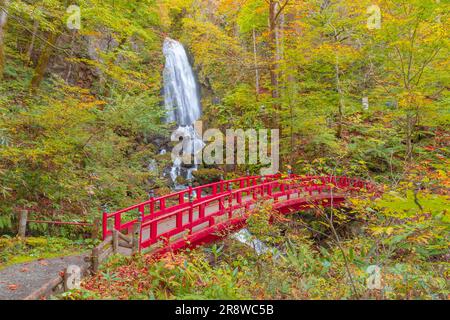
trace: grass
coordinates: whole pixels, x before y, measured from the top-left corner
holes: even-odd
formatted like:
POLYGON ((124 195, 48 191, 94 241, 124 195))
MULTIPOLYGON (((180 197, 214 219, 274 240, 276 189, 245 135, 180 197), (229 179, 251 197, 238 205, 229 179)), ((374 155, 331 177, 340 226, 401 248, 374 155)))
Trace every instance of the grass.
POLYGON ((31 237, 23 238, 2 236, 0 239, 0 270, 12 265, 28 262, 40 259, 46 259, 73 255, 78 254, 92 247, 95 242, 91 239, 71 240, 65 238, 49 237, 31 237))

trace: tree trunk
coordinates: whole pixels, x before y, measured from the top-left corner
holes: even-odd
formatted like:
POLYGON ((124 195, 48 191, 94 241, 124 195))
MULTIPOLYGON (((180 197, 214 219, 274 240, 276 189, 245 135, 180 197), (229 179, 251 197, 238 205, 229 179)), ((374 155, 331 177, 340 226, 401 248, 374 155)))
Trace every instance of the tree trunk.
POLYGON ((38 32, 39 23, 38 20, 34 20, 33 27, 33 31, 32 36, 28 50, 27 55, 30 65, 31 65, 32 56, 34 48, 35 41, 37 32, 38 32))
MULTIPOLYGON (((278 17, 281 12, 277 2, 271 0, 269 3, 269 47, 271 58, 269 65, 270 78, 271 84, 271 94, 273 101, 273 115, 271 121, 271 128, 279 130, 279 135, 280 139, 283 139, 283 135, 280 118, 281 118, 280 112, 279 91, 278 59, 279 49, 277 23, 278 17)), ((280 158, 280 167, 282 164, 280 158)))
POLYGON ((28 215, 28 211, 26 210, 21 210, 19 218, 18 236, 21 237, 25 237, 26 235, 26 230, 28 215))
POLYGON ((339 138, 342 138, 342 131, 343 119, 344 107, 345 107, 343 98, 343 94, 341 86, 339 73, 340 73, 339 63, 339 59, 337 53, 336 55, 336 59, 335 68, 336 76, 335 74, 336 80, 336 86, 338 93, 339 98, 338 109, 338 124, 336 136, 339 138))
POLYGON ((256 95, 256 99, 258 99, 259 91, 259 73, 257 60, 256 41, 255 29, 253 27, 253 34, 252 32, 253 38, 253 50, 254 56, 255 74, 255 83, 256 95))
POLYGON ((5 64, 5 54, 4 45, 5 29, 7 21, 8 16, 8 12, 9 0, 0 0, 0 80, 3 79, 4 70, 5 64))
POLYGON ((281 62, 284 58, 284 34, 285 16, 283 12, 282 11, 279 15, 278 20, 280 21, 276 24, 275 33, 276 53, 276 57, 277 77, 279 78, 281 77, 280 64, 280 60, 281 62))
POLYGON ((296 93, 297 90, 294 76, 290 73, 287 78, 288 80, 288 92, 289 112, 290 128, 289 132, 290 138, 290 153, 289 164, 292 168, 294 165, 294 160, 295 156, 294 151, 294 145, 295 141, 294 136, 294 106, 293 106, 296 93))
POLYGON ((414 129, 415 122, 413 117, 411 114, 407 114, 406 121, 406 157, 407 161, 412 161, 413 157, 413 141, 412 141, 414 129))
POLYGON ((271 91, 272 98, 276 99, 279 97, 278 90, 278 76, 277 71, 278 73, 277 49, 276 45, 277 39, 276 32, 277 34, 277 2, 273 1, 270 1, 269 6, 269 47, 271 52, 272 60, 269 67, 270 72, 271 86, 272 86, 271 91))
POLYGON ((50 32, 49 36, 41 54, 38 61, 34 74, 33 78, 32 78, 30 87, 32 92, 36 92, 40 85, 44 77, 53 49, 56 43, 58 37, 56 33, 50 32))

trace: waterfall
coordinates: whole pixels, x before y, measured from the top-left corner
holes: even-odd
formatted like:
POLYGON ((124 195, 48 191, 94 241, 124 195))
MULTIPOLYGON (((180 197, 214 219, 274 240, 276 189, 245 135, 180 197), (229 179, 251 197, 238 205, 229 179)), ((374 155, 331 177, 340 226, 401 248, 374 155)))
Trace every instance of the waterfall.
POLYGON ((176 184, 177 177, 181 175, 188 179, 192 179, 192 171, 197 169, 198 162, 195 156, 203 147, 204 143, 195 131, 193 126, 194 122, 200 118, 201 114, 201 107, 198 86, 191 66, 184 48, 180 43, 170 38, 166 38, 163 45, 163 53, 165 57, 165 65, 163 74, 164 86, 164 102, 166 110, 166 121, 170 123, 174 122, 180 127, 172 134, 172 138, 183 137, 183 149, 190 154, 194 154, 194 163, 193 167, 187 168, 183 174, 182 158, 178 158, 174 160, 170 174, 173 182, 176 184))
POLYGON ((238 232, 233 234, 231 237, 239 241, 240 242, 249 246, 255 251, 257 255, 260 255, 270 251, 273 253, 275 259, 278 259, 280 255, 278 249, 269 247, 262 242, 253 235, 252 235, 248 229, 244 228, 245 229, 242 229, 238 232))

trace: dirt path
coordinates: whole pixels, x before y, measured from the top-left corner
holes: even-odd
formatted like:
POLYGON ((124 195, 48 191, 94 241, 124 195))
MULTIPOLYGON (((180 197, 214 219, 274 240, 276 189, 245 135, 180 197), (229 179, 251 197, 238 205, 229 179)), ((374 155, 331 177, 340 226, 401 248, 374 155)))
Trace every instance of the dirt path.
POLYGON ((88 254, 83 254, 79 255, 48 259, 42 259, 25 263, 10 266, 4 269, 0 270, 0 300, 12 300, 35 299, 40 298, 42 293, 50 291, 57 283, 61 281, 61 273, 68 265, 77 265, 83 270, 87 269, 88 263, 83 260, 88 254))

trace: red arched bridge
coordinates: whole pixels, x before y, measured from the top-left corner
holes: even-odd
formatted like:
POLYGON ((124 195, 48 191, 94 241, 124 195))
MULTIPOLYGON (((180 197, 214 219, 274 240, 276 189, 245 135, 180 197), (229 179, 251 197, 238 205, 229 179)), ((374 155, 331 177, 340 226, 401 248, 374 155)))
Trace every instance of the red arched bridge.
POLYGON ((376 186, 363 180, 340 176, 304 176, 289 174, 291 175, 249 176, 212 183, 175 192, 167 195, 156 197, 130 207, 111 213, 103 212, 103 240, 117 230, 124 235, 138 232, 138 250, 147 248, 154 253, 159 253, 193 246, 212 241, 230 230, 236 230, 244 226, 249 215, 259 201, 273 201, 273 207, 280 212, 285 214, 310 208, 315 205, 339 207, 348 195, 356 192, 365 191, 374 194, 378 193, 376 186))

